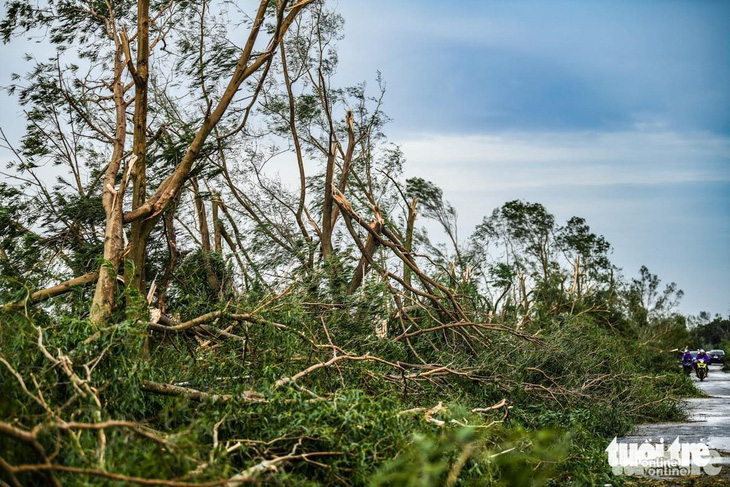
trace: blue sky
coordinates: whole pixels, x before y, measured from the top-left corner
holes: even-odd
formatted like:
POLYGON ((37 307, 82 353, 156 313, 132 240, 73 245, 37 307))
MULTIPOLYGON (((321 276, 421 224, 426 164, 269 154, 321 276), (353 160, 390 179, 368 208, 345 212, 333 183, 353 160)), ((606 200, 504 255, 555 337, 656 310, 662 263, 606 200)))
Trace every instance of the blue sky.
POLYGON ((681 310, 694 315, 702 310, 730 314, 730 39, 730 1, 441 1, 371 0, 367 2, 339 2, 337 7, 346 19, 346 37, 341 43, 338 82, 351 83, 372 78, 379 69, 387 82, 385 110, 393 119, 387 133, 406 152, 408 174, 424 176, 444 186, 445 194, 459 210, 461 235, 467 235, 483 216, 506 201, 518 198, 542 203, 561 220, 579 214, 614 245, 613 261, 632 277, 644 263, 666 282, 675 281, 687 292, 681 310))
MULTIPOLYGON (((367 79, 374 85, 375 72, 380 69, 388 86, 384 109, 394 119, 386 129, 391 140, 401 145, 407 158, 406 173, 432 179, 444 188, 446 197, 459 209, 460 236, 467 236, 482 217, 505 202, 517 198, 542 203, 562 221, 579 214, 614 245, 613 261, 633 276, 644 263, 666 282, 675 281, 687 292, 681 310, 694 315, 702 310, 730 314, 730 44, 730 2, 690 0, 533 1, 519 0, 370 0, 363 2, 341 0, 329 3, 345 16, 345 38, 340 44, 337 84, 354 84, 367 79)), ((31 42, 0 45, 0 85, 8 85, 11 73, 27 70, 22 54, 39 48, 31 42)), ((21 136, 17 104, 3 93, 0 97, 0 124, 12 139, 21 136)))
POLYGON ((446 2, 436 1, 372 0, 368 2, 340 2, 339 9, 349 21, 341 55, 343 71, 350 79, 373 68, 382 70, 391 86, 391 113, 414 130, 429 129, 472 132, 516 129, 615 130, 640 124, 654 124, 679 129, 730 132, 730 113, 726 110, 730 80, 728 53, 730 49, 730 6, 727 2, 549 1, 532 2, 503 0, 446 2))

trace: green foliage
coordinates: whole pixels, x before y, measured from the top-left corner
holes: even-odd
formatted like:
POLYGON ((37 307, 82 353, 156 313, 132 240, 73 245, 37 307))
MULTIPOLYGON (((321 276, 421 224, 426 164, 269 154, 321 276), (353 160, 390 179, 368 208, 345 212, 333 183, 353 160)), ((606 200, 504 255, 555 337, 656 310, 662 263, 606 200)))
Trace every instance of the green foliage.
POLYGON ((221 298, 231 294, 232 274, 230 263, 226 262, 220 253, 209 253, 204 255, 200 250, 186 256, 182 261, 177 269, 175 282, 171 286, 169 292, 170 306, 184 316, 197 316, 211 310, 211 303, 220 302, 221 298), (208 272, 212 272, 216 277, 221 289, 214 289, 208 279, 208 272))
POLYGON ((520 428, 506 428, 500 425, 478 424, 474 426, 464 426, 447 429, 435 428, 414 434, 407 448, 399 456, 383 465, 368 484, 375 486, 387 486, 458 485, 476 485, 544 485, 554 472, 553 466, 566 460, 569 439, 565 433, 549 429, 527 431, 520 428))
POLYGON ((639 278, 632 279, 627 294, 629 308, 634 320, 640 323, 646 323, 655 318, 664 318, 674 310, 684 294, 674 282, 667 284, 664 289, 660 290, 661 281, 657 275, 650 272, 646 266, 642 266, 639 271, 639 278))
MULTIPOLYGON (((232 325, 245 342, 175 334, 154 338, 145 352, 146 333, 137 321, 121 321, 95 333, 87 321, 68 317, 42 326, 44 345, 52 356, 66 355, 80 378, 86 374, 83 364, 91 364, 90 384, 98 391, 102 406, 98 409, 91 396, 80 397, 61 368, 52 365, 39 349, 36 324, 16 314, 0 328, 2 355, 24 378, 32 390, 54 409, 70 401, 74 421, 91 423, 107 419, 134 421, 175 446, 168 449, 126 428, 107 428, 105 468, 120 474, 172 479, 198 468, 197 481, 235 475, 271 458, 306 455, 259 474, 286 483, 329 485, 345 479, 357 485, 430 485, 456 481, 461 485, 539 485, 577 481, 594 484, 610 478, 602 452, 611 437, 629 432, 636 420, 681 420, 683 412, 674 397, 693 393, 691 382, 664 356, 584 318, 569 317, 544 328, 541 347, 509 334, 491 335, 491 347, 476 354, 450 351, 446 343, 434 349, 438 336, 412 338, 411 344, 430 363, 449 363, 454 370, 469 370, 468 376, 449 375, 403 381, 402 373, 383 362, 354 361, 312 372, 291 387, 272 388, 274 382, 332 357, 330 350, 311 346, 331 339, 353 356, 369 354, 395 364, 415 360, 405 343, 374 337, 373 325, 384 318, 379 286, 369 286, 345 308, 321 312, 326 329, 313 318, 306 285, 285 296, 256 323, 238 323, 223 319, 214 326, 222 329, 232 325), (164 397, 145 392, 141 385, 145 379, 234 396, 232 401, 195 403, 183 397, 164 397), (505 398, 509 407, 478 414, 470 410, 491 405, 505 398), (242 399, 252 389, 263 395, 259 401, 242 399)), ((49 452, 59 440, 63 465, 92 468, 99 449, 98 434, 85 430, 78 437, 49 428, 38 438, 49 452)), ((45 411, 24 392, 7 367, 1 367, 0 380, 4 400, 0 406, 0 421, 14 419, 19 427, 30 428, 45 411)), ((14 447, 17 440, 0 435, 0 447, 13 453, 7 460, 15 463, 34 462, 32 451, 14 447)), ((250 306, 242 302, 230 306, 230 313, 250 306)), ((22 476, 27 481, 44 478, 41 473, 22 476)), ((79 478, 62 473, 59 478, 76 483, 79 478)), ((102 479, 87 478, 93 485, 102 479)))

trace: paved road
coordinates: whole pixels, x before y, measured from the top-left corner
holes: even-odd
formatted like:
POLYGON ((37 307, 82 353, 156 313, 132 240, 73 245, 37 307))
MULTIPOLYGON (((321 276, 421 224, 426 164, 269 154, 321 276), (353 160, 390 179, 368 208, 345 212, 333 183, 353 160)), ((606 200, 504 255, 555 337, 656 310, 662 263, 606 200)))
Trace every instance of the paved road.
POLYGON ((690 411, 689 423, 667 423, 640 425, 635 435, 626 439, 664 438, 668 441, 673 441, 675 437, 680 436, 680 442, 704 441, 710 448, 730 454, 730 373, 721 372, 721 365, 711 365, 708 377, 702 383, 693 375, 692 377, 698 387, 712 397, 706 398, 695 398, 687 400, 690 411))
POLYGON ((708 377, 701 383, 694 375, 691 375, 697 386, 711 397, 688 399, 689 413, 689 421, 684 423, 666 423, 639 425, 635 435, 623 438, 618 441, 640 443, 647 439, 657 441, 662 438, 671 443, 678 435, 681 443, 696 442, 702 442, 708 445, 710 449, 720 452, 723 457, 722 462, 723 468, 720 478, 727 478, 730 473, 730 373, 722 372, 720 365, 711 365, 708 377))

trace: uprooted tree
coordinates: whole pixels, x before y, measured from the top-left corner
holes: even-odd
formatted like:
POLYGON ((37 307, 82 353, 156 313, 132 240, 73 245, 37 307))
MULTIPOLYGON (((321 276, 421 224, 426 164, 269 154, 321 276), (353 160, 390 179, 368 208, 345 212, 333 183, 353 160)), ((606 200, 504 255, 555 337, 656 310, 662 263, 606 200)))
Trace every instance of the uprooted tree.
POLYGON ((684 324, 672 312, 679 294, 674 286, 659 297, 650 272, 627 284, 609 260, 610 245, 577 216, 560 225, 543 205, 512 200, 488 215, 468 239, 459 241, 457 212, 433 182, 403 175, 404 154, 385 137, 384 84, 378 74, 375 86, 333 87, 343 20, 320 0, 256 2, 248 12, 228 2, 149 1, 13 0, 0 27, 5 43, 18 36, 40 36, 50 46, 46 59, 29 59, 32 68, 10 87, 24 109, 27 130, 19 144, 2 135, 11 161, 7 181, 0 184, 0 340, 0 387, 6 400, 0 402, 0 480, 10 484, 79 482, 81 478, 157 485, 236 484, 278 474, 284 482, 311 479, 325 483, 364 483, 374 469, 383 485, 423 477, 417 448, 431 448, 433 482, 455 484, 462 474, 520 481, 518 465, 552 465, 573 456, 554 457, 567 440, 556 433, 546 445, 539 428, 570 421, 565 409, 594 413, 591 425, 604 436, 652 414, 676 417, 675 403, 660 407, 667 391, 682 387, 684 379, 659 376, 657 388, 637 389, 631 374, 645 371, 644 352, 634 371, 615 356, 658 330, 675 340, 684 324), (431 219, 444 232, 444 243, 432 242, 418 220, 431 219), (436 437, 420 446, 409 434, 419 429, 436 437), (538 436, 505 426, 510 415, 538 436), (513 448, 534 455, 514 458, 495 454, 513 448), (565 363, 577 349, 581 363, 565 363), (626 397, 619 405, 609 399, 619 394, 626 397), (160 467, 158 454, 170 461, 160 467))

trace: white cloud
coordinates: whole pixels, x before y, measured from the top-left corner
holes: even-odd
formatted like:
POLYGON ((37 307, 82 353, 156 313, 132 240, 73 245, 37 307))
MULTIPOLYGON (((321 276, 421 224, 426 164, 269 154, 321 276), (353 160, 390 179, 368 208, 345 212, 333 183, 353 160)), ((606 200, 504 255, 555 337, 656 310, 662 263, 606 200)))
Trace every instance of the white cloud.
POLYGON ((509 133, 497 135, 423 135, 407 138, 400 141, 408 162, 408 172, 421 175, 440 182, 446 190, 457 190, 461 191, 575 185, 658 184, 705 181, 730 181, 730 139, 708 134, 682 134, 667 132, 648 132, 636 131, 612 133, 579 132, 559 133, 509 133))

